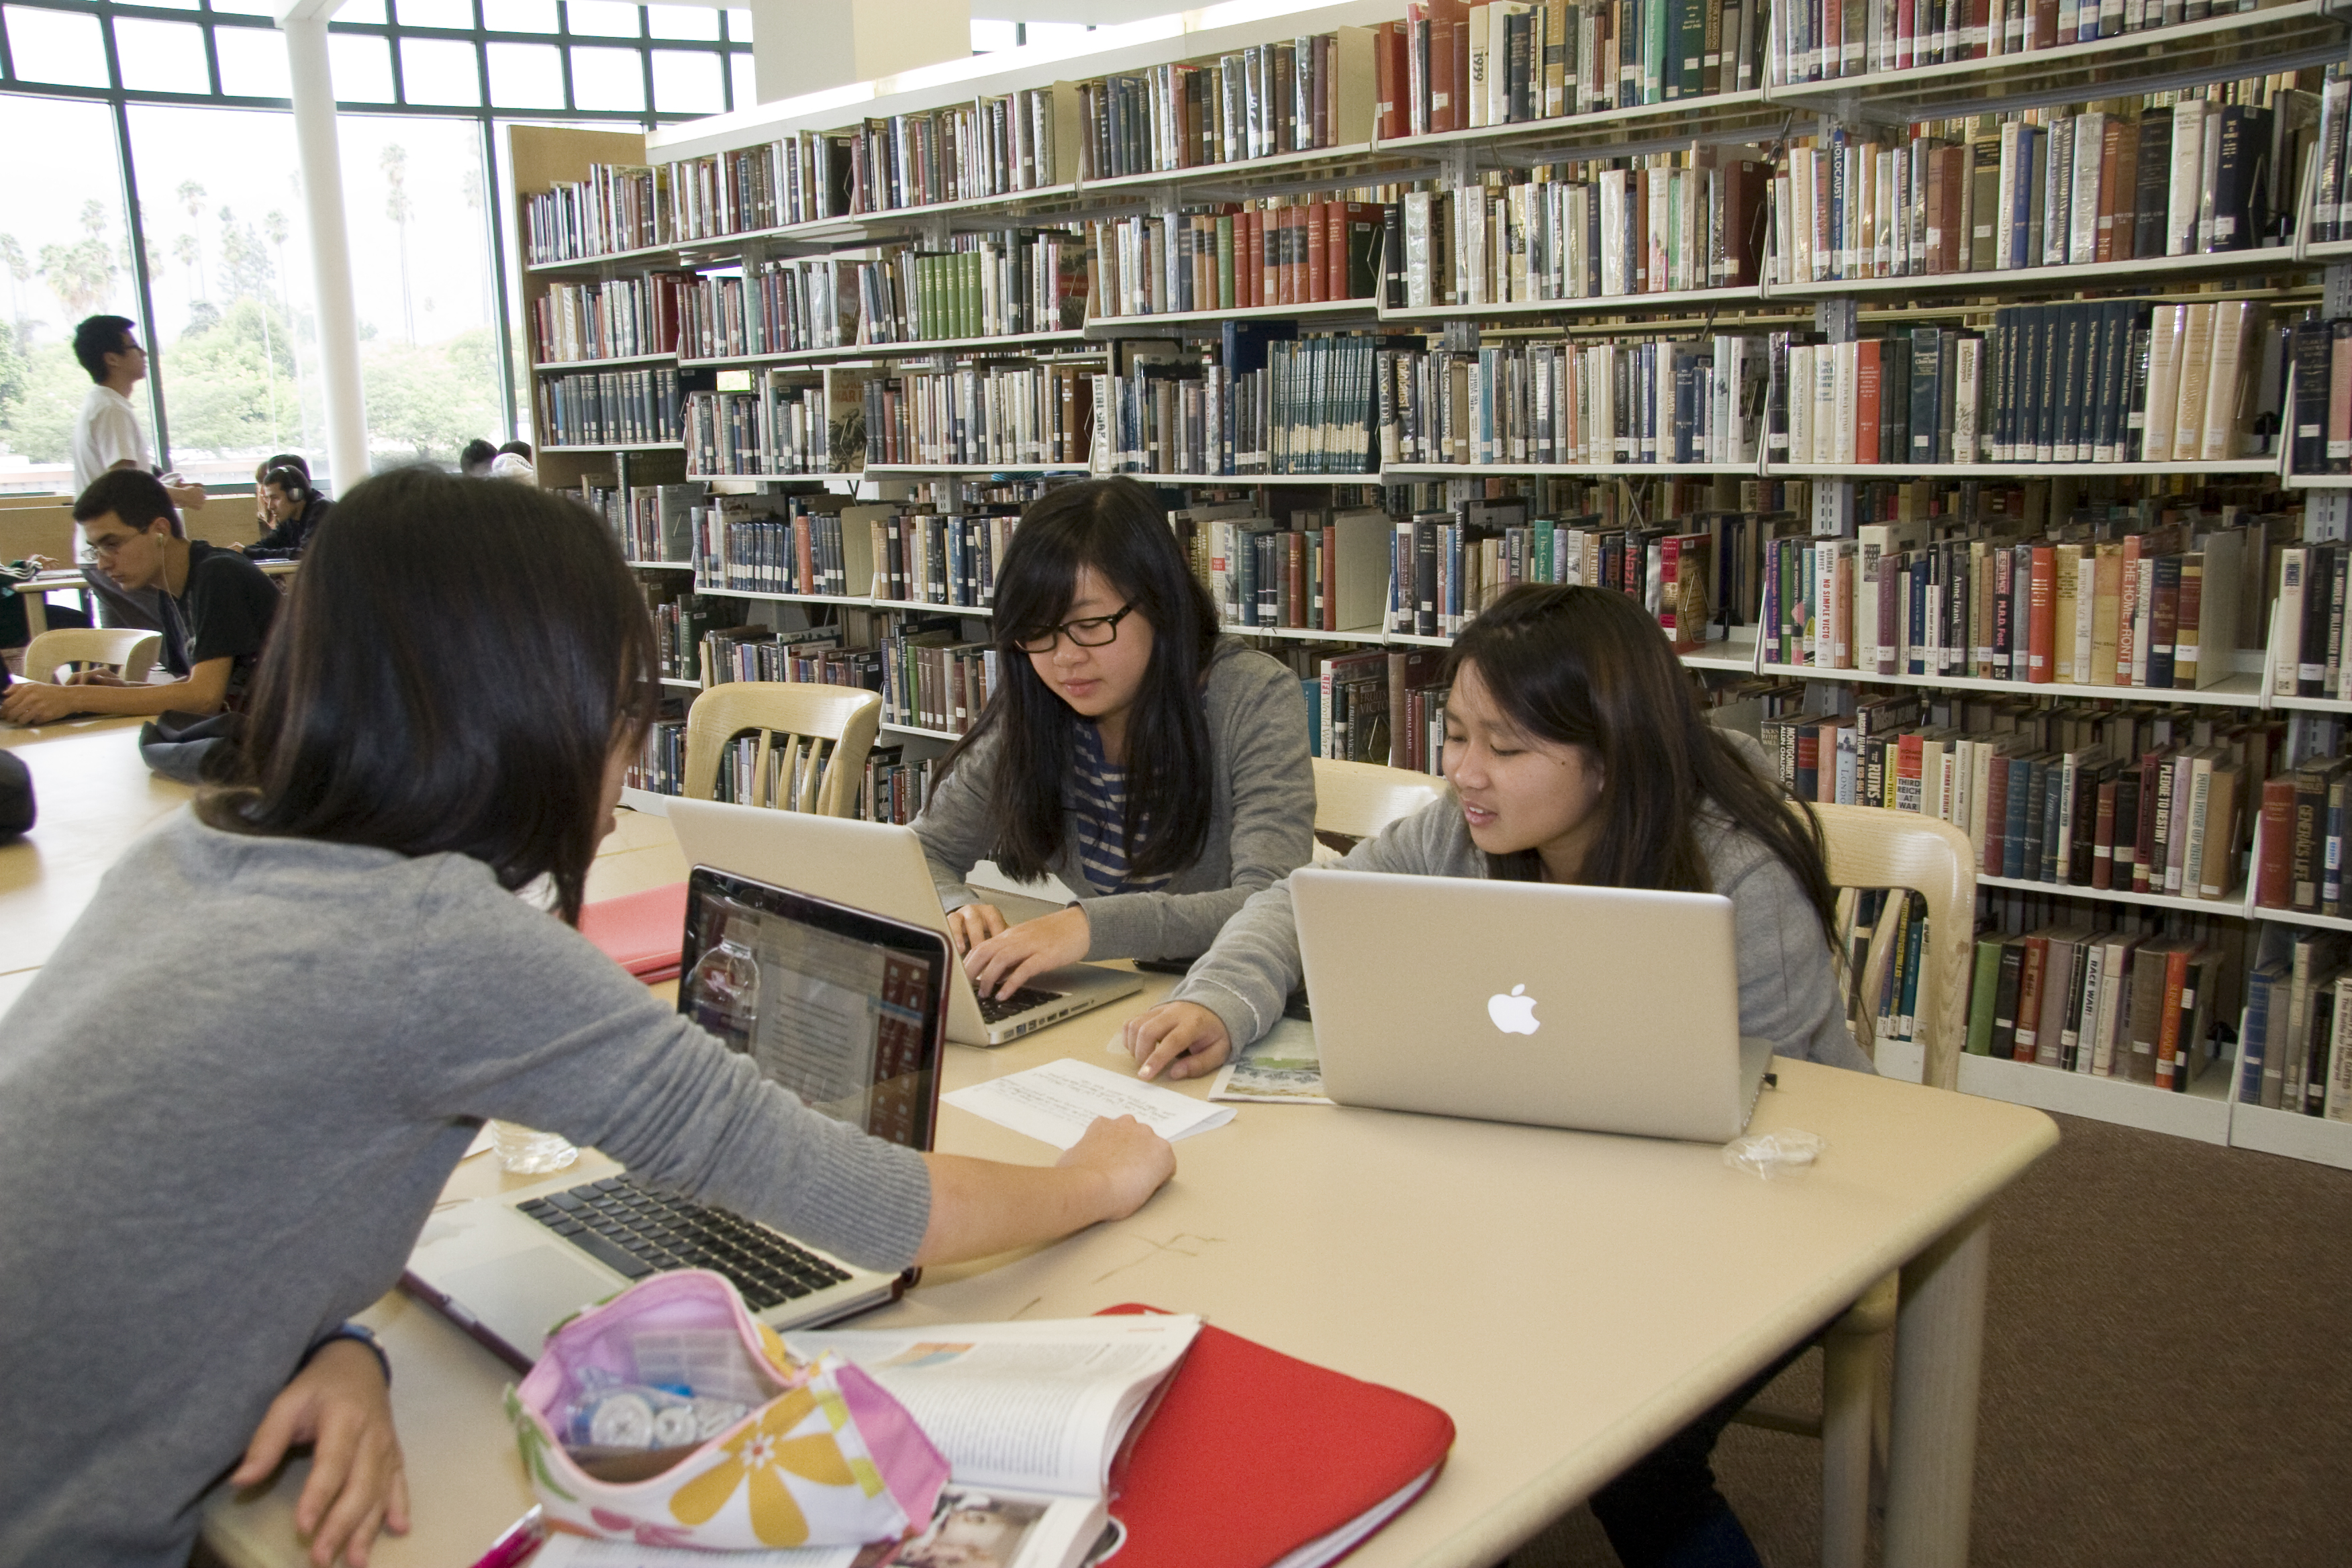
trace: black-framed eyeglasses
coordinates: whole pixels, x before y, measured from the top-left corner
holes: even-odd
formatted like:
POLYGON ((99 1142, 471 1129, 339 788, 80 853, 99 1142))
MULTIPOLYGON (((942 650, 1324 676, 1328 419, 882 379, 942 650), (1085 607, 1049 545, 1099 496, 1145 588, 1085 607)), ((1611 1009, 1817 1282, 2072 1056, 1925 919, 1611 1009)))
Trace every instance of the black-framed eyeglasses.
POLYGON ((1066 635, 1076 647, 1104 647, 1116 640, 1119 622, 1134 611, 1135 605, 1130 602, 1108 616, 1076 619, 1014 637, 1013 646, 1023 654, 1040 655, 1052 652, 1066 635))

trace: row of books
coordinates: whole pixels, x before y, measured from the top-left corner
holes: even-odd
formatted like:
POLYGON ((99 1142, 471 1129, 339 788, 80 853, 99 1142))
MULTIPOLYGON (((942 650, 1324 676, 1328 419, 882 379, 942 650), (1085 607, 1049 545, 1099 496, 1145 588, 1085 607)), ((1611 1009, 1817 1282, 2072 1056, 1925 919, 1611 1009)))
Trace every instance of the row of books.
POLYGON ((1213 360, 1173 349, 1161 357, 1135 353, 1127 374, 1097 376, 1092 401, 1105 472, 1148 473, 1369 475, 1377 468, 1373 416, 1379 339, 1358 333, 1270 336, 1271 324, 1226 324, 1226 351, 1213 360))
POLYGON ((698 590, 836 597, 868 597, 900 604, 926 604, 985 610, 992 602, 994 570, 1019 520, 1014 508, 953 515, 904 510, 895 504, 843 505, 841 497, 717 496, 693 512, 695 584, 698 590))
POLYGON ((554 184, 548 192, 524 196, 525 246, 529 265, 546 265, 650 247, 665 242, 657 217, 663 205, 656 184, 666 185, 667 175, 656 168, 594 163, 583 180, 554 184))
POLYGON ((2110 263, 2156 257, 2230 252, 2285 241, 2307 129, 2272 110, 2233 98, 2308 100, 2311 94, 2274 94, 2265 79, 2157 95, 2114 109, 2037 110, 1924 128, 1893 141, 1860 139, 1843 130, 1792 142, 1776 175, 1774 283, 1811 282, 2110 263))
POLYGON ((2326 319, 2315 311, 2295 321, 2289 330, 2288 353, 2293 375, 2288 426, 2290 469, 2296 474, 2352 474, 2352 318, 2326 319))
POLYGON ((1378 378, 1380 452, 1382 462, 1469 464, 1645 464, 1754 463, 1758 456, 1769 371, 1766 339, 1729 335, 1693 341, 1519 342, 1466 351, 1382 350, 1378 378))
POLYGON ((1966 1049, 1972 1053, 2183 1093, 2218 1061, 2213 1037, 2220 1011, 2216 997, 2228 960, 2221 945, 2197 938, 2149 935, 2075 917, 2011 936, 1980 935, 1976 949, 1966 1049))
POLYGON ((1379 292, 1382 208, 1342 195, 1265 198, 1196 212, 1100 220, 1087 225, 1097 272, 1088 316, 1097 319, 1371 299, 1379 292))
POLYGON ((1936 5, 1881 4, 1856 5, 1846 0, 1797 0, 1782 8, 1771 78, 1775 86, 1853 77, 2021 53, 2167 27, 2257 8, 2252 0, 1945 0, 1936 5))
POLYGON ((1769 28, 1761 0, 1412 0, 1404 21, 1379 28, 1374 59, 1381 138, 1453 131, 1665 102, 1754 88, 1769 28))
POLYGON ((2352 121, 2352 72, 2345 62, 2330 62, 2325 68, 2321 91, 2321 110, 2316 134, 2319 154, 2313 202, 2309 239, 2315 243, 2333 243, 2352 233, 2346 226, 2347 124, 2352 121))
POLYGON ((578 489, 561 492, 576 495, 608 521, 621 543, 625 558, 633 563, 681 563, 690 560, 693 508, 702 500, 701 486, 688 484, 640 485, 622 489, 613 475, 584 475, 578 489))
POLYGON ((1301 509, 1278 521, 1260 514, 1247 502, 1195 506, 1178 528, 1223 625, 1236 628, 1360 630, 1380 624, 1386 594, 1386 550, 1391 524, 1386 512, 1377 508, 1301 509))
POLYGON ((688 283, 686 274, 657 272, 639 277, 622 277, 584 284, 553 283, 530 307, 534 362, 540 363, 606 359, 676 353, 679 335, 678 291, 688 283))
POLYGON ((537 426, 542 444, 554 447, 674 442, 681 438, 682 395, 678 370, 667 366, 637 370, 583 372, 541 378, 537 390, 537 426))
POLYGON ((912 823, 922 809, 941 759, 935 756, 909 758, 902 745, 877 746, 870 751, 858 798, 857 811, 862 819, 904 826, 912 823))
POLYGON ((779 151, 772 143, 680 159, 656 167, 663 243, 675 244, 770 228, 784 221, 779 202, 779 151))
POLYGON ((834 433, 830 427, 824 389, 820 385, 795 385, 779 377, 770 377, 765 391, 738 392, 697 391, 687 395, 684 438, 690 473, 705 476, 816 474, 834 471, 834 433))
POLYGON ((2240 1102, 2339 1121, 2352 1121, 2352 976, 2345 936, 2337 932, 2265 931, 2258 961, 2248 973, 2237 1097, 2240 1102))
POLYGON ((989 96, 932 110, 868 120, 847 135, 847 211, 863 214, 1011 195, 1056 184, 1055 87, 989 96))
POLYGON ((656 637, 658 674, 665 679, 702 684, 707 679, 702 661, 703 640, 715 627, 723 625, 728 613, 716 600, 692 591, 680 591, 668 584, 644 584, 656 637))
POLYGON ((820 626, 790 633, 753 625, 709 633, 706 661, 714 684, 734 681, 776 681, 836 685, 873 690, 883 698, 883 723, 958 735, 967 732, 984 709, 997 683, 998 658, 993 643, 967 641, 957 617, 913 617, 880 628, 872 646, 856 646, 841 626, 820 626))
POLYGON ((2221 461, 2258 455, 2273 439, 2284 353, 2259 303, 2231 300, 2184 304, 2112 300, 2001 308, 1982 335, 1934 327, 1841 343, 1807 342, 1795 334, 1774 336, 1769 423, 1772 460, 1801 464, 1871 464, 2221 461))
MULTIPOLYGON (((1309 709, 1311 752, 1320 757, 1406 768, 1415 750, 1411 737, 1426 727, 1426 707, 1433 694, 1442 702, 1444 689, 1438 682, 1444 660, 1443 650, 1416 648, 1392 651, 1358 650, 1301 656, 1312 659, 1312 673, 1302 675, 1301 687, 1309 709)), ((1433 772, 1426 764, 1413 771, 1433 772)))
POLYGON ((1309 151, 1368 140, 1370 123, 1371 34, 1350 26, 1335 32, 1245 47, 1212 59, 1168 64, 1078 83, 1076 89, 1081 126, 1079 177, 1086 180, 1122 177, 1309 151))
POLYGON ((648 726, 637 757, 625 773, 625 784, 629 787, 660 795, 676 795, 683 794, 685 779, 686 722, 682 715, 662 717, 648 726))
POLYGON ((1409 191, 1395 205, 1401 271, 1391 264, 1388 302, 1393 309, 1598 298, 1754 285, 1765 234, 1769 164, 1730 150, 1699 147, 1687 153, 1561 166, 1546 177, 1507 183, 1493 175, 1475 188, 1409 191))
POLYGON ((1088 461, 1097 374, 1075 365, 989 363, 866 378, 861 388, 868 462, 888 465, 1002 465, 1009 468, 1083 463, 1088 461))
POLYGON ((2263 782, 2260 800, 2260 837, 2255 875, 2255 901, 2258 907, 2296 913, 2343 918, 2347 909, 2344 894, 2347 808, 2352 806, 2352 758, 2317 757, 2263 782))
POLYGON ((1864 673, 2154 689, 2193 689, 2215 686, 2234 675, 2240 610, 2251 589, 2260 595, 2265 552, 2246 529, 2214 529, 2195 533, 2177 523, 2112 538, 2017 541, 2000 537, 1928 542, 1925 522, 1862 525, 1853 539, 1775 538, 1766 552, 1760 624, 1772 664, 1864 673))
POLYGON ((2339 699, 2347 692, 2343 673, 2347 576, 2352 574, 2352 548, 2340 542, 2311 539, 2278 549, 2273 621, 2272 696, 2339 699))
POLYGON ((1713 588, 1715 558, 1736 535, 1713 526, 1715 518, 1693 518, 1665 527, 1611 529, 1591 517, 1528 521, 1524 500, 1469 501, 1451 511, 1418 513, 1394 522, 1386 570, 1389 591, 1383 629, 1419 636, 1454 636, 1499 594, 1521 582, 1579 583, 1621 590, 1642 599, 1679 652, 1694 651, 1707 640, 1719 614, 1713 588))

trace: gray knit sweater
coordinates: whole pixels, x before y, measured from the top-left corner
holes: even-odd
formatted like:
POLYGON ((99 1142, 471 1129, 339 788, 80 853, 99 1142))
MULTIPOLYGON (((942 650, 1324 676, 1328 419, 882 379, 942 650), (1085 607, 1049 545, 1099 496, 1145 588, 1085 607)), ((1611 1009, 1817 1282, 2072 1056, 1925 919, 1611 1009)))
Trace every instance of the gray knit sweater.
MULTIPOLYGON (((1306 708, 1297 677, 1277 661, 1226 637, 1218 646, 1203 685, 1213 789, 1210 828, 1200 858, 1173 876, 1164 891, 1093 895, 1085 878, 1075 826, 1048 868, 1077 895, 1090 925, 1089 959, 1192 957, 1202 952, 1249 897, 1312 858, 1315 797, 1306 708)), ((971 747, 929 796, 913 827, 922 842, 944 905, 950 910, 977 900, 963 880, 975 863, 993 856, 998 835, 988 804, 1000 739, 991 734, 971 747)), ((1130 731, 1130 748, 1156 744, 1154 736, 1130 731)))
MULTIPOLYGON (((1739 980, 1740 1033, 1770 1039, 1776 1054, 1865 1071, 1875 1070, 1848 1033, 1829 949, 1818 921, 1794 877, 1762 842, 1719 818, 1702 818, 1701 839, 1716 890, 1732 900, 1739 980)), ((1281 1016, 1285 1001, 1302 977, 1294 910, 1287 879, 1253 897, 1169 997, 1206 1006, 1223 1022, 1236 1050, 1262 1037, 1281 1016)), ((1487 875, 1486 858, 1471 840, 1458 803, 1450 788, 1438 799, 1354 847, 1341 864, 1348 868, 1376 872, 1482 879, 1487 875)))
POLYGON ((877 1268, 905 1267, 927 1227, 930 1193, 922 1158, 809 1110, 655 997, 575 931, 506 892, 478 860, 218 832, 183 812, 130 847, 24 996, 0 1022, 0 1563, 174 1566, 187 1559, 199 1497, 232 1464, 310 1344, 393 1286, 445 1183, 485 1118, 509 1119, 601 1148, 653 1184, 712 1200, 877 1268))

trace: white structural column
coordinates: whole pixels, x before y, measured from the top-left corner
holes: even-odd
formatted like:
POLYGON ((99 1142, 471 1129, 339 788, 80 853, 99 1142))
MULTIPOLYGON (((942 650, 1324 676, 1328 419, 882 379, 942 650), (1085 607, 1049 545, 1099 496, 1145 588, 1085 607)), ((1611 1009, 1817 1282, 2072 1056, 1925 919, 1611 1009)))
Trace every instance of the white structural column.
POLYGON ((967 0, 751 0, 754 24, 753 54, 758 99, 763 103, 892 75, 921 66, 970 56, 971 8, 967 0))
POLYGON ((364 399, 328 42, 328 20, 341 0, 296 0, 281 6, 278 20, 287 41, 293 110, 309 233, 319 349, 325 398, 328 453, 332 486, 341 494, 360 481, 369 471, 364 399))

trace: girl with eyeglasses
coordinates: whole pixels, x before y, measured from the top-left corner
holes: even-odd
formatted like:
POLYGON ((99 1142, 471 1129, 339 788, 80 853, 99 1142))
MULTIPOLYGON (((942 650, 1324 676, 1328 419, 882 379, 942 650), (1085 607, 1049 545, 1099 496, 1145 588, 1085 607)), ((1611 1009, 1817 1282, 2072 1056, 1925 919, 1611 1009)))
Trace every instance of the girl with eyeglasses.
POLYGON ((1304 700, 1296 676, 1277 661, 1219 634, 1214 606, 1192 573, 1157 500, 1138 481, 1118 478, 1056 488, 1026 510, 995 576, 999 687, 974 728, 953 750, 916 824, 967 968, 982 995, 1008 996, 1043 972, 1087 958, 1188 959, 1205 951, 1241 904, 1311 858, 1315 797, 1304 700), (1076 898, 1058 912, 1014 925, 964 885, 971 867, 986 858, 1022 881, 1054 874, 1076 898))

